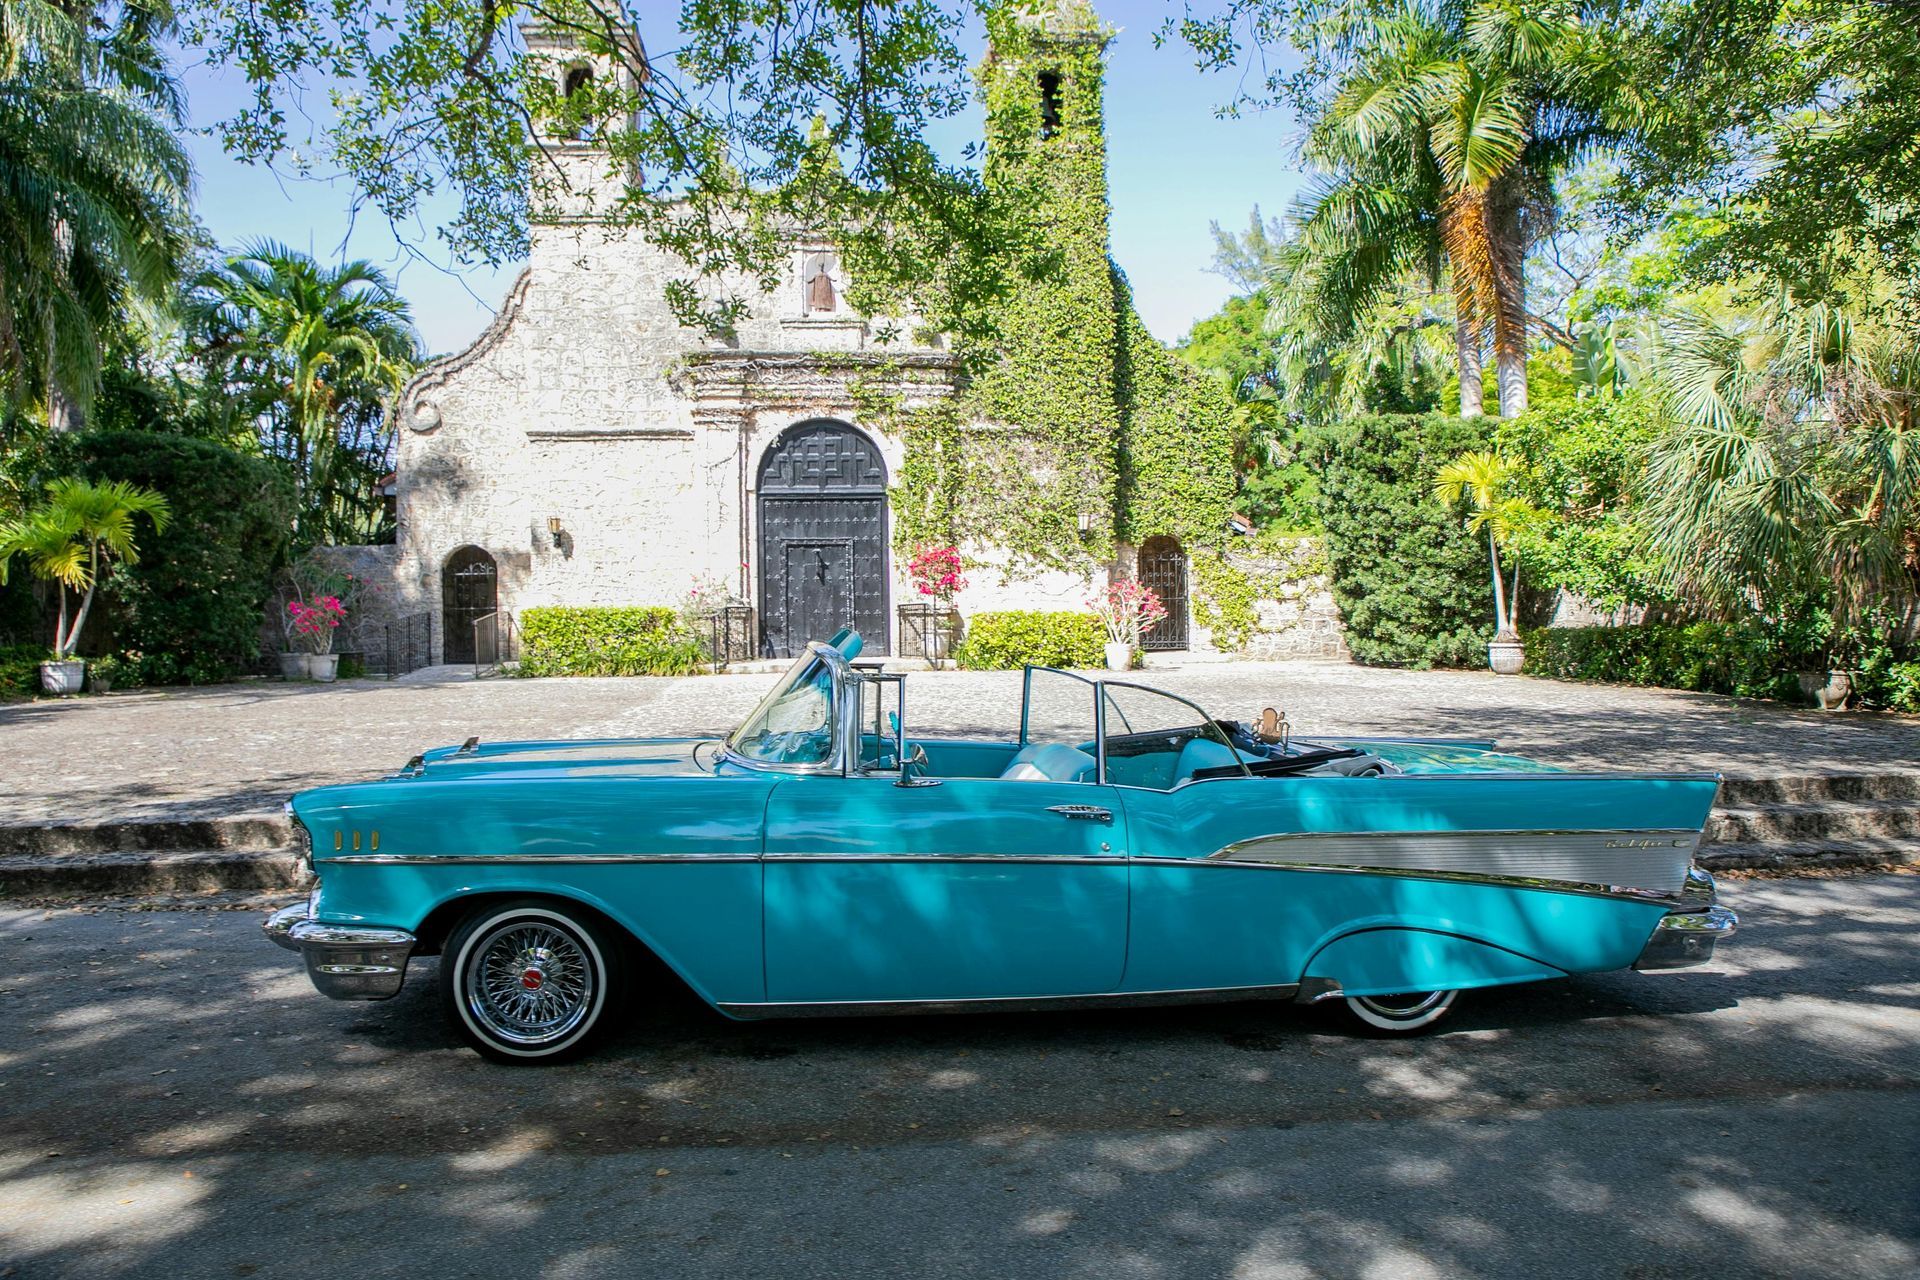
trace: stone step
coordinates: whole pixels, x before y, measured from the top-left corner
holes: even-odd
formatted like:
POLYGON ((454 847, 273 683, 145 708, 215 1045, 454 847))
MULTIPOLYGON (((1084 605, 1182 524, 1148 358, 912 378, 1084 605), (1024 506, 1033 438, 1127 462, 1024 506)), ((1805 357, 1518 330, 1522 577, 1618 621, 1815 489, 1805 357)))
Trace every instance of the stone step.
POLYGON ((200 819, 36 825, 0 826, 0 859, 34 855, 54 856, 138 852, 213 850, 236 851, 267 851, 287 848, 293 836, 287 819, 279 814, 251 814, 200 819))
POLYGON ((312 881, 292 849, 268 850, 239 850, 229 849, 16 854, 0 856, 0 899, 90 896, 131 896, 155 894, 301 889, 312 881))
POLYGON ((1730 808, 1781 804, 1802 804, 1828 801, 1901 800, 1920 802, 1920 770, 1890 770, 1882 773, 1842 773, 1815 775, 1738 778, 1730 777, 1723 781, 1719 796, 1719 805, 1730 808))
POLYGON ((1713 844, 1701 845, 1695 860, 1710 871, 1753 869, 1795 871, 1920 865, 1920 840, 1877 838, 1860 838, 1844 840, 1788 841, 1713 844))
POLYGON ((1718 844, 1801 841, 1827 839, 1877 838, 1895 839, 1910 837, 1920 841, 1920 802, 1903 800, 1830 800, 1821 802, 1716 808, 1705 828, 1705 843, 1718 844))

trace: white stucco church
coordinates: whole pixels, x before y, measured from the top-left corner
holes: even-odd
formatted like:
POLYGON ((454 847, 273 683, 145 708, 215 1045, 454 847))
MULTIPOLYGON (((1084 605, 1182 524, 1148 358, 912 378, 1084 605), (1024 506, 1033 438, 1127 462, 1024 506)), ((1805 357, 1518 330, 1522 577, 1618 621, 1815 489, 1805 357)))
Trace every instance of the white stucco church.
MULTIPOLYGON (((778 285, 766 292, 742 278, 719 286, 752 299, 751 312, 723 339, 680 324, 665 299, 668 280, 689 273, 670 253, 592 213, 611 206, 625 180, 593 141, 553 136, 542 147, 568 173, 567 196, 534 202, 530 258, 491 324, 468 349, 422 368, 396 401, 395 545, 342 550, 370 577, 386 582, 380 614, 432 618, 429 662, 473 661, 477 620, 542 605, 676 605, 697 579, 718 579, 752 608, 751 647, 756 656, 781 657, 845 624, 860 628, 872 654, 904 651, 897 606, 917 602, 894 544, 889 489, 904 460, 904 442, 861 415, 854 390, 862 375, 880 368, 904 408, 952 394, 959 363, 941 338, 917 334, 911 317, 873 318, 850 311, 842 267, 829 241, 801 236, 791 241, 778 285)), ((964 614, 1008 608, 1082 609, 1090 580, 1058 571, 1005 575, 975 571, 957 603, 964 614)), ((625 74, 552 30, 525 29, 528 54, 565 90, 575 77, 625 74)), ((1153 584, 1177 615, 1160 634, 1163 648, 1189 644, 1187 562, 1172 538, 1158 538, 1153 584)), ((992 565, 994 549, 967 547, 970 556, 992 565)))

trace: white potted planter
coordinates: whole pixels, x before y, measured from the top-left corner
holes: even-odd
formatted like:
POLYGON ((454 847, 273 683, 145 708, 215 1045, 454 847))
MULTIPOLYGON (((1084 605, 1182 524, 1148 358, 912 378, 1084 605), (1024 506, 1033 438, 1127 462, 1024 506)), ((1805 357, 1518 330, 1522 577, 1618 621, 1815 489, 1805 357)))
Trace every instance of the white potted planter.
POLYGON ((307 678, 320 682, 334 682, 337 677, 339 655, 334 653, 304 655, 305 663, 305 673, 307 678))
POLYGON ((1822 710, 1835 711, 1843 708, 1852 692, 1851 672, 1838 670, 1831 670, 1824 673, 1814 672, 1798 673, 1798 681, 1803 694, 1822 710))
POLYGON ((39 663, 42 688, 47 693, 65 696, 79 693, 82 687, 85 667, 84 661, 76 659, 58 659, 39 663))
POLYGON ((1105 647, 1105 659, 1106 669, 1110 671, 1125 671, 1130 669, 1132 657, 1132 645, 1126 642, 1106 642, 1105 647))
POLYGON ((282 652, 277 655, 281 677, 286 680, 302 680, 307 678, 307 660, 310 655, 296 652, 282 652))
POLYGON ((1489 667, 1493 673, 1500 675, 1516 675, 1520 673, 1524 664, 1524 645, 1517 634, 1512 632, 1497 633, 1487 646, 1489 667))

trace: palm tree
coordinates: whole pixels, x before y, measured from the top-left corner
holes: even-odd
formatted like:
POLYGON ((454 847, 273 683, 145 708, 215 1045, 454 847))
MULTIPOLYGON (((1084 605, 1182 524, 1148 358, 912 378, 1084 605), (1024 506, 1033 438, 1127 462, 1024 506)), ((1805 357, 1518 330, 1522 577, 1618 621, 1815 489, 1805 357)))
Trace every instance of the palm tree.
POLYGON ((1357 314, 1410 272, 1437 284, 1444 263, 1453 293, 1463 416, 1478 415, 1481 344, 1490 334, 1503 418, 1526 409, 1527 312, 1524 267, 1526 251, 1552 221, 1554 176, 1587 152, 1621 135, 1611 110, 1617 100, 1570 0, 1521 5, 1517 0, 1446 0, 1407 6, 1361 22, 1356 60, 1308 137, 1306 155, 1331 175, 1303 210, 1304 244, 1325 263, 1321 304, 1335 313, 1357 314))
POLYGON ((54 652, 62 660, 74 652, 90 610, 101 571, 111 561, 136 562, 135 517, 146 516, 156 533, 164 531, 170 520, 170 508, 165 496, 120 480, 95 484, 79 479, 62 479, 49 484, 47 501, 20 519, 0 527, 0 584, 6 581, 8 562, 16 555, 24 556, 35 575, 52 581, 59 600, 54 652), (79 606, 68 626, 68 590, 81 593, 79 606))
POLYGON ((1515 560, 1510 594, 1504 584, 1500 550, 1534 515, 1533 509, 1522 499, 1501 493, 1517 471, 1513 464, 1493 450, 1466 452, 1442 467, 1434 478, 1434 494, 1444 504, 1452 508, 1465 499, 1471 511, 1466 524, 1471 531, 1487 533, 1496 619, 1496 642, 1518 638, 1511 603, 1517 605, 1519 588, 1519 563, 1515 560))
POLYGON ((1690 309, 1666 317, 1654 355, 1653 376, 1672 414, 1684 425, 1652 450, 1646 481, 1645 517, 1649 540, 1660 558, 1663 585, 1679 598, 1716 613, 1772 612, 1807 596, 1826 596, 1837 636, 1868 617, 1877 602, 1910 602, 1920 595, 1920 342, 1910 330, 1879 320, 1881 296, 1851 307, 1798 301, 1783 289, 1757 309, 1719 314, 1690 309))
POLYGON ((43 0, 0 0, 0 383, 11 400, 44 397, 53 426, 72 426, 98 382, 102 335, 117 327, 131 308, 165 306, 189 250, 191 165, 171 127, 181 122, 182 103, 156 44, 171 28, 171 15, 161 3, 128 3, 108 13, 83 4, 53 4, 43 0))
POLYGON ((262 448, 293 466, 305 540, 318 540, 357 525, 351 469, 384 461, 385 441, 365 439, 364 423, 385 420, 377 408, 399 391, 421 355, 407 304, 383 272, 363 260, 330 267, 272 241, 247 246, 198 279, 187 317, 207 356, 235 383, 257 395, 262 448))

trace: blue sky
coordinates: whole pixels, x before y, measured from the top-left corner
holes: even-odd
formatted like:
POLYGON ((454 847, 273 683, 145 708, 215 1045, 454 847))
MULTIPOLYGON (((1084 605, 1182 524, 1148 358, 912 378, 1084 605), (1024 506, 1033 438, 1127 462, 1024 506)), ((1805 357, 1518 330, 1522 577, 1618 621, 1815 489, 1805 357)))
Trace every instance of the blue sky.
MULTIPOLYGON (((1199 74, 1181 47, 1153 48, 1152 33, 1169 10, 1164 0, 1103 0, 1099 12, 1121 32, 1111 47, 1106 97, 1114 254, 1133 284, 1139 310, 1155 336, 1172 342, 1231 293, 1226 281, 1207 270, 1212 257, 1211 219, 1239 229, 1256 203, 1268 214, 1283 212, 1303 182, 1293 160, 1294 124, 1282 113, 1216 120, 1214 106, 1232 93, 1232 78, 1199 74)), ((484 328, 519 265, 494 270, 453 265, 433 235, 431 207, 425 224, 404 229, 405 239, 431 261, 407 253, 377 213, 351 218, 347 185, 298 179, 234 162, 211 137, 191 140, 199 175, 199 215, 222 245, 269 237, 328 259, 344 255, 372 259, 397 275, 430 351, 460 350, 484 328)), ((189 65, 182 68, 194 124, 204 125, 222 117, 246 90, 237 74, 189 65)), ((945 124, 935 142, 954 150, 981 135, 977 114, 945 124)), ((670 23, 673 10, 663 4, 661 21, 670 23)))

